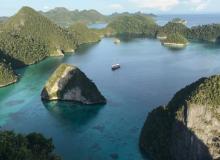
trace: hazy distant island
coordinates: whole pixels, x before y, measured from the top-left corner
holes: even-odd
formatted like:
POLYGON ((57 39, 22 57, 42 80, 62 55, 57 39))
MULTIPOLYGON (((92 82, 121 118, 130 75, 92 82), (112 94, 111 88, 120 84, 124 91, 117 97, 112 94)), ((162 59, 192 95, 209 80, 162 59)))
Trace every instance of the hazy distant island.
MULTIPOLYGON (((55 8, 46 12, 40 11, 38 12, 41 14, 45 16, 55 23, 63 27, 69 28, 68 27, 71 25, 75 23, 82 23, 87 24, 98 23, 102 22, 103 23, 108 23, 118 18, 118 17, 125 16, 134 15, 128 12, 118 13, 117 12, 110 15, 104 15, 101 13, 93 9, 89 10, 81 10, 83 11, 78 10, 74 10, 72 11, 67 9, 63 7, 58 7, 56 8, 55 8)), ((136 12, 135 15, 138 15, 150 17, 154 17, 157 15, 151 14, 147 14, 140 12, 136 12)))
POLYGON ((161 106, 153 110, 148 116, 141 133, 140 138, 140 148, 154 159, 159 160, 169 160, 174 159, 183 160, 206 159, 204 160, 220 159, 220 147, 219 149, 220 142, 220 94, 220 76, 216 75, 208 78, 202 78, 177 92, 167 106, 161 106))

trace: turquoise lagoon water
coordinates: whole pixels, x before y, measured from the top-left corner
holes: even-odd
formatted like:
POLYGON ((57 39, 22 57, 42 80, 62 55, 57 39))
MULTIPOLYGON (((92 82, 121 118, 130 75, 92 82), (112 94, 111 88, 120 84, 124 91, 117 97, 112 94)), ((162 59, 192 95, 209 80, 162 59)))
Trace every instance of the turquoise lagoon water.
POLYGON ((150 111, 159 105, 166 104, 179 89, 203 76, 207 76, 220 73, 220 47, 215 45, 207 44, 191 43, 186 49, 180 50, 171 50, 162 46, 159 41, 155 40, 142 38, 126 39, 122 41, 120 45, 115 45, 112 38, 105 38, 97 44, 83 46, 74 54, 69 54, 64 57, 59 57, 49 58, 40 63, 17 71, 22 75, 20 81, 16 84, 0 89, 0 123, 1 129, 8 129, 23 133, 36 132, 40 132, 44 134, 48 137, 52 137, 56 148, 56 152, 62 156, 65 160, 109 160, 113 159, 128 160, 140 160, 145 159, 139 150, 138 143, 138 138, 147 115, 150 111), (106 105, 100 105, 88 106, 66 102, 60 102, 42 103, 40 96, 41 91, 46 81, 51 74, 60 63, 67 63, 76 65, 88 75, 96 84, 108 101, 106 105), (119 70, 111 71, 111 65, 114 63, 120 63, 122 67, 119 70))

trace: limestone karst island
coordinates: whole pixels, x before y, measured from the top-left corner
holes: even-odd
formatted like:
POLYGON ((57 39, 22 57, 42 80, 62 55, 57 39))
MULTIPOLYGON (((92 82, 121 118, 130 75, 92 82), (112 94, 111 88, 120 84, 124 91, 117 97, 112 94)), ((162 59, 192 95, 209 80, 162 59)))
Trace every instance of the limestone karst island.
POLYGON ((107 103, 105 99, 101 94, 94 83, 89 79, 87 78, 85 74, 76 67, 71 65, 65 64, 61 64, 52 75, 49 79, 42 91, 41 95, 42 99, 47 100, 56 100, 75 101, 80 102, 86 104, 107 103))
POLYGON ((219 9, 220 1, 214 0, 146 0, 93 1, 89 0, 35 1, 2 0, 0 7, 0 160, 220 160, 220 13, 219 9))

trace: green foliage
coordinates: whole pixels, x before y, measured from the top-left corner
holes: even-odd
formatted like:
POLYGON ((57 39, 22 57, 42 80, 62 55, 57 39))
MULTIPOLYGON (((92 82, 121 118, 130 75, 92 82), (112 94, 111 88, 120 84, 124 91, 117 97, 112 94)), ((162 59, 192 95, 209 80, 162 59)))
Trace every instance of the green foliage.
POLYGON ((180 23, 174 23, 170 22, 168 23, 159 29, 157 34, 159 35, 162 34, 166 34, 167 36, 173 33, 178 33, 184 36, 187 36, 189 32, 189 29, 184 25, 180 23))
POLYGON ((174 34, 169 34, 166 39, 161 42, 166 43, 172 43, 183 44, 187 44, 188 42, 188 40, 180 34, 178 33, 172 33, 174 34))
POLYGON ((11 65, 7 65, 6 62, 2 61, 0 61, 0 87, 3 86, 9 85, 10 84, 16 82, 18 78, 16 74, 15 74, 13 70, 10 66, 11 65))
POLYGON ((220 75, 216 75, 208 78, 202 78, 195 82, 189 85, 177 92, 169 103, 166 107, 159 107, 152 111, 148 116, 141 133, 140 140, 140 146, 144 151, 149 152, 150 155, 156 159, 161 160, 168 160, 172 159, 171 156, 170 146, 172 142, 171 136, 173 136, 172 127, 185 120, 186 112, 189 108, 187 107, 198 107, 201 105, 206 105, 210 111, 214 113, 213 115, 217 115, 219 109, 220 103, 220 75), (196 105, 191 106, 195 103, 196 105))
POLYGON ((13 67, 20 67, 26 65, 33 64, 43 59, 49 55, 49 51, 47 46, 42 42, 34 38, 30 35, 25 37, 21 35, 15 33, 7 32, 2 32, 4 33, 0 33, 0 47, 1 57, 3 57, 11 63, 13 67))
POLYGON ((78 42, 77 43, 78 45, 86 43, 96 42, 100 40, 100 36, 99 33, 94 30, 88 28, 85 24, 81 23, 77 23, 73 25, 68 28, 71 33, 73 33, 74 37, 76 38, 78 42))
POLYGON ((139 15, 131 15, 127 16, 127 15, 125 16, 120 16, 111 22, 108 26, 108 28, 112 28, 117 34, 134 34, 150 36, 155 36, 156 30, 157 30, 157 26, 152 18, 152 17, 143 16, 139 15))
POLYGON ((131 16, 135 15, 144 17, 149 18, 149 17, 153 18, 157 16, 153 14, 146 14, 141 12, 131 13, 127 12, 119 13, 115 12, 117 13, 113 13, 112 15, 108 16, 108 22, 111 22, 115 20, 119 17, 127 16, 131 16))
POLYGON ((189 38, 194 40, 209 41, 213 42, 214 41, 215 43, 216 39, 218 42, 220 35, 220 24, 213 24, 209 25, 205 25, 193 27, 191 28, 190 33, 188 36, 189 38))
POLYGON ((47 17, 54 22, 59 25, 65 27, 67 27, 75 23, 79 23, 78 22, 82 23, 86 23, 86 24, 90 23, 105 22, 107 18, 107 17, 98 12, 99 11, 93 10, 86 10, 80 11, 76 10, 72 11, 67 10, 66 8, 59 7, 57 8, 56 8, 47 12, 39 12, 43 15, 47 17))
POLYGON ((57 7, 57 8, 50 10, 47 12, 40 12, 40 13, 48 18, 55 23, 63 27, 68 27, 74 24, 75 23, 84 23, 86 24, 104 22, 110 22, 118 18, 118 17, 125 16, 137 15, 149 17, 153 17, 156 15, 150 14, 146 14, 139 12, 133 14, 127 13, 129 12, 119 13, 115 13, 109 16, 104 15, 95 10, 83 10, 81 11, 77 10, 71 11, 65 8, 61 7, 57 7))
POLYGON ((17 14, 9 19, 4 25, 4 30, 10 32, 15 33, 23 37, 30 37, 39 42, 44 43, 45 46, 47 46, 49 51, 50 55, 56 55, 57 53, 57 49, 64 50, 62 51, 67 51, 72 50, 76 48, 76 41, 73 35, 69 32, 53 23, 45 17, 40 14, 32 9, 28 7, 23 7, 17 14))
POLYGON ((220 77, 219 75, 215 75, 208 78, 202 78, 188 86, 176 93, 173 99, 169 102, 168 106, 171 108, 177 108, 180 106, 181 106, 186 103, 199 104, 204 105, 208 105, 214 107, 219 106, 220 104, 220 77))
POLYGON ((153 112, 150 112, 145 123, 140 136, 140 147, 145 150, 152 159, 163 160, 171 160, 171 158, 169 148, 171 135, 171 129, 172 119, 167 109, 162 106, 161 106, 151 111, 153 112))
POLYGON ((11 131, 0 131, 0 159, 3 160, 61 160, 58 156, 53 153, 54 147, 52 143, 52 139, 48 139, 44 138, 41 134, 33 133, 32 133, 28 135, 17 134, 11 131))
MULTIPOLYGON (((159 28, 157 35, 159 36, 162 35, 167 35, 174 33, 178 33, 190 40, 197 40, 201 41, 218 42, 220 38, 220 24, 214 24, 208 25, 196 26, 191 28, 187 28, 184 24, 180 23, 170 22, 165 25, 159 28)), ((180 19, 177 19, 173 21, 176 21, 180 19)))

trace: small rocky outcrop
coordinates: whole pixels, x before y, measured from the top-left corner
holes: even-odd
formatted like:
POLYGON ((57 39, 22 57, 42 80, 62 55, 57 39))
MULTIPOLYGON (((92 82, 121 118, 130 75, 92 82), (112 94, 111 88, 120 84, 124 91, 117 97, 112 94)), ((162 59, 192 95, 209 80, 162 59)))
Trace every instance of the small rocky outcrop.
POLYGON ((106 99, 104 97, 99 91, 95 84, 89 79, 88 79, 84 73, 80 71, 77 67, 71 65, 65 64, 61 64, 52 75, 49 79, 44 88, 41 94, 42 99, 45 100, 56 100, 73 101, 80 102, 84 104, 91 104, 106 103, 106 99))
POLYGON ((216 75, 208 78, 202 78, 176 93, 172 100, 168 104, 167 106, 161 106, 152 111, 148 116, 141 133, 140 138, 140 148, 151 157, 156 160, 219 160, 220 158, 220 76, 216 75))

